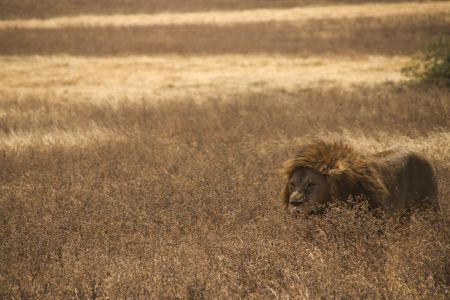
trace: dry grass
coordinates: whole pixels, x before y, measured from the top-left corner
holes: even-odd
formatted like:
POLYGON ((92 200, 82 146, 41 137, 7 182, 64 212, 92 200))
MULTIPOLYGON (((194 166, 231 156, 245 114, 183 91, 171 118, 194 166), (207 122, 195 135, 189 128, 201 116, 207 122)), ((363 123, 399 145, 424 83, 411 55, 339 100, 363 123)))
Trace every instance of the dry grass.
MULTIPOLYGON (((37 2, 33 0, 23 0, 19 1, 11 0, 0 0, 0 19, 33 18, 46 18, 63 15, 98 14, 111 14, 124 13, 128 14, 139 13, 184 12, 199 11, 222 10, 237 10, 261 8, 284 8, 313 5, 359 4, 372 1, 364 0, 279 0, 275 1, 269 0, 250 0, 246 1, 236 0, 191 0, 187 1, 183 0, 173 0, 169 1, 161 0, 98 0, 94 1, 76 0, 41 0, 37 2)), ((389 2, 392 0, 382 0, 377 2, 389 2)), ((396 1, 397 2, 409 2, 404 0, 396 1)))
POLYGON ((379 86, 375 88, 312 90, 300 90, 289 93, 275 90, 217 98, 213 96, 202 104, 196 104, 196 96, 158 104, 145 100, 139 104, 122 102, 117 105, 67 102, 35 98, 2 100, 0 109, 18 112, 2 117, 2 131, 20 136, 64 133, 61 138, 89 123, 117 135, 117 139, 90 138, 90 143, 43 143, 35 139, 27 146, 2 148, 0 177, 2 181, 0 198, 1 204, 0 258, 2 297, 55 297, 59 298, 110 297, 204 297, 209 298, 242 297, 273 298, 280 297, 313 298, 330 297, 408 298, 448 296, 450 184, 447 174, 450 170, 449 91, 435 89, 414 89, 379 86), (319 133, 326 137, 344 137, 366 152, 400 144, 408 144, 427 153, 437 168, 445 217, 418 212, 410 225, 402 225, 396 221, 375 218, 363 207, 352 209, 336 206, 323 218, 292 219, 284 213, 276 197, 281 184, 275 171, 301 141, 319 133))
MULTIPOLYGON (((125 99, 139 103, 144 98, 152 101, 169 100, 196 95, 196 101, 202 102, 210 95, 228 95, 251 91, 257 92, 275 88, 287 91, 293 91, 299 88, 323 88, 335 85, 348 88, 355 84, 379 84, 385 81, 398 82, 404 79, 399 70, 410 61, 409 57, 394 57, 374 56, 360 57, 342 56, 312 57, 308 58, 260 55, 174 56, 169 56, 89 58, 62 56, 43 57, 39 56, 25 57, 0 57, 0 79, 0 94, 3 98, 40 96, 57 101, 92 102, 102 102, 115 103, 125 99)), ((3 114, 12 114, 17 112, 8 110, 3 114)))
MULTIPOLYGON (((436 15, 450 10, 450 2, 412 2, 410 3, 394 3, 388 4, 374 3, 358 5, 334 5, 306 7, 298 7, 286 9, 260 9, 233 11, 216 11, 184 13, 139 14, 125 15, 87 15, 51 18, 42 20, 38 19, 24 20, 6 20, 0 21, 0 29, 16 28, 35 29, 49 29, 73 27, 84 27, 99 26, 106 27, 172 25, 212 24, 225 26, 237 23, 278 22, 292 22, 299 23, 312 20, 329 19, 381 18, 391 16, 405 16, 436 15)), ((450 19, 450 12, 446 15, 450 19)))
POLYGON ((447 14, 375 18, 316 20, 299 24, 287 22, 271 22, 236 24, 228 26, 202 25, 131 27, 81 27, 57 29, 10 29, 0 30, 0 55, 57 55, 62 54, 95 56, 116 55, 148 55, 177 54, 181 55, 254 54, 272 53, 294 55, 313 56, 329 54, 411 55, 422 49, 424 43, 437 36, 450 33, 450 21, 447 14))
MULTIPOLYGON (((275 298, 331 298, 448 299, 450 295, 450 89, 403 86, 398 71, 410 55, 422 47, 423 42, 439 34, 449 34, 448 14, 391 17, 321 20, 302 22, 263 22, 222 26, 210 25, 41 29, 0 29, 0 54, 12 54, 0 57, 0 282, 0 298, 193 298, 275 298), (300 143, 314 137, 347 139, 363 152, 372 152, 403 144, 423 152, 434 164, 438 177, 442 214, 416 210, 409 221, 372 216, 363 202, 354 208, 334 204, 323 217, 293 218, 286 214, 276 197, 283 184, 276 171, 284 160, 294 153, 300 143)), ((35 16, 153 12, 176 8, 180 11, 235 9, 259 7, 291 7, 313 1, 206 1, 127 1, 123 0, 95 1, 0 1, 0 16, 7 18, 35 16)), ((354 1, 333 1, 332 3, 358 3, 354 1)))
MULTIPOLYGON (((82 148, 89 146, 93 143, 99 143, 110 140, 119 141, 122 139, 121 135, 114 131, 107 130, 100 128, 94 124, 90 126, 84 126, 70 130, 66 130, 57 128, 56 129, 50 128, 46 130, 40 130, 32 132, 26 131, 8 129, 0 135, 0 148, 9 150, 10 151, 20 151, 25 148, 33 148, 38 147, 43 148, 59 146, 64 147, 78 147, 82 148)), ((19 116, 23 118, 26 113, 19 116)))

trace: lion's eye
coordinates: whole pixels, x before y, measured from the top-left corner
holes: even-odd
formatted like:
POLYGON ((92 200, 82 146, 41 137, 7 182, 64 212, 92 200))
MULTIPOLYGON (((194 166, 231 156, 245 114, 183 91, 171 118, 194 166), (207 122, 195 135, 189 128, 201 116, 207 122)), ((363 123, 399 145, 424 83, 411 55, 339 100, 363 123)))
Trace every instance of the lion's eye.
POLYGON ((314 184, 313 183, 309 183, 305 189, 306 192, 307 190, 307 192, 311 190, 313 188, 314 184))
POLYGON ((294 188, 295 186, 293 182, 290 182, 289 185, 290 188, 294 188))

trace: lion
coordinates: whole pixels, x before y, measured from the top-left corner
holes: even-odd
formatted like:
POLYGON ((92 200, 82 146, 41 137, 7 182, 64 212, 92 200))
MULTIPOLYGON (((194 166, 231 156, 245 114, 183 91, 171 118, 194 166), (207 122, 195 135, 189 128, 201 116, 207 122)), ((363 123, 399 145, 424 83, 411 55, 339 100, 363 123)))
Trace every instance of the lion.
POLYGON ((380 209, 389 213, 401 213, 411 209, 428 206, 439 211, 437 178, 435 172, 429 161, 421 155, 409 149, 401 147, 395 148, 372 155, 364 155, 359 153, 347 143, 341 140, 330 142, 316 140, 301 147, 296 155, 284 163, 281 172, 286 178, 287 182, 280 196, 287 210, 291 213, 300 213, 306 215, 323 213, 330 201, 344 201, 362 198, 366 199, 370 210, 380 209))

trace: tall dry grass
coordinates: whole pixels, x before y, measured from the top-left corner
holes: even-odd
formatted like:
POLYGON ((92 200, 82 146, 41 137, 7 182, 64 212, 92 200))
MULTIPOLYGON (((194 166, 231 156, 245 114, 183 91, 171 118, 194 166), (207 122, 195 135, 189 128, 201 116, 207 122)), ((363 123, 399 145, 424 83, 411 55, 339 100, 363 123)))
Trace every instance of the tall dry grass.
POLYGON ((215 95, 198 105, 195 96, 157 104, 146 98, 140 104, 123 102, 114 105, 97 103, 63 102, 42 98, 11 98, 0 101, 0 109, 12 112, 2 117, 2 137, 32 135, 36 138, 29 143, 0 145, 0 208, 0 274, 1 297, 42 298, 175 298, 277 298, 284 297, 307 298, 445 298, 449 296, 450 213, 449 148, 450 111, 449 92, 435 88, 406 88, 395 86, 378 86, 373 88, 283 91, 277 90, 223 97, 215 95), (408 225, 394 219, 374 218, 363 204, 353 209, 335 204, 323 218, 293 219, 284 212, 276 196, 282 184, 275 171, 301 141, 318 135, 347 138, 358 148, 369 152, 408 142, 429 157, 437 169, 441 192, 440 200, 445 215, 417 211, 408 225), (76 139, 86 132, 84 143, 66 143, 67 134, 76 139), (51 141, 37 138, 46 134, 52 137, 51 141), (96 127, 97 136, 88 135, 96 127), (98 138, 103 131, 109 138, 98 138))
MULTIPOLYGON (((383 79, 399 80, 398 70, 406 58, 389 55, 410 55, 422 48, 422 44, 437 35, 449 34, 448 13, 430 15, 324 20, 301 22, 265 22, 251 24, 127 27, 78 27, 59 29, 0 29, 0 52, 2 65, 0 91, 0 298, 355 298, 450 298, 450 181, 447 174, 450 170, 450 91, 433 87, 405 87, 391 84, 379 85, 383 79), (276 197, 283 184, 276 171, 302 141, 315 137, 348 139, 359 151, 373 152, 403 144, 424 153, 437 169, 442 214, 416 210, 409 221, 372 216, 363 202, 351 209, 335 203, 323 217, 293 218, 285 212, 276 197), (363 81, 372 85, 360 86, 344 85, 363 81), (135 54, 162 56, 135 58, 135 54), (335 85, 320 81, 333 78, 335 85)), ((290 7, 320 2, 307 0, 259 1, 140 1, 111 0, 89 1, 0 1, 0 19, 88 14, 223 10, 262 7, 290 7)), ((362 3, 366 1, 322 1, 323 4, 362 3)))

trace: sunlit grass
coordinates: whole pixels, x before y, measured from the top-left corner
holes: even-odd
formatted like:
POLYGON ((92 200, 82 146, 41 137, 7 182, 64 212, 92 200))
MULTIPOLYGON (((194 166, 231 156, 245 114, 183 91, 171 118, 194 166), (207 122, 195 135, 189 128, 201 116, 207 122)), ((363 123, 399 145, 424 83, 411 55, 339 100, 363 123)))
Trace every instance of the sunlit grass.
POLYGON ((105 141, 119 141, 124 140, 124 136, 116 132, 93 125, 87 126, 73 130, 52 129, 44 131, 40 130, 28 132, 12 131, 7 134, 0 134, 0 149, 10 151, 16 151, 21 152, 30 148, 39 149, 43 149, 51 147, 68 148, 84 148, 94 144, 100 144, 105 141))
POLYGON ((380 56, 365 56, 361 57, 331 56, 302 58, 298 57, 285 57, 277 55, 217 55, 215 56, 160 56, 146 57, 142 56, 119 58, 90 58, 63 56, 47 57, 32 56, 28 57, 0 57, 0 78, 0 93, 5 97, 25 97, 38 96, 56 100, 113 102, 124 100, 141 102, 143 97, 148 101, 178 99, 183 96, 190 97, 194 94, 203 95, 196 100, 202 101, 213 95, 227 95, 249 91, 262 91, 266 89, 284 89, 288 91, 302 88, 339 86, 348 88, 355 84, 379 84, 387 81, 398 82, 405 79, 399 71, 409 61, 409 57, 399 56, 390 57, 380 56))

